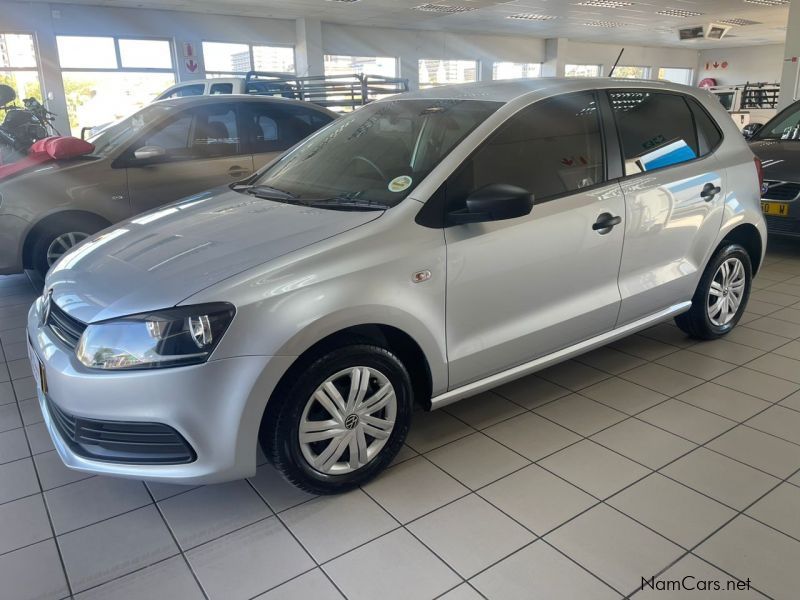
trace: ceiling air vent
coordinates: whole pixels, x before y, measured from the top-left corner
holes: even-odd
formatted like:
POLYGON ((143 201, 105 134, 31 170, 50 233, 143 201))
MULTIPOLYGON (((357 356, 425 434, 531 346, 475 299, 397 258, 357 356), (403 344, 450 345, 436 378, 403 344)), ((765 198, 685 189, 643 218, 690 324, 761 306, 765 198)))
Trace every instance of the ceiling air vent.
POLYGON ((428 3, 429 4, 424 4, 411 8, 413 10, 443 14, 453 14, 467 12, 474 10, 476 10, 476 7, 469 7, 457 5, 436 4, 428 3))
POLYGON ((699 39, 704 38, 704 30, 703 26, 696 26, 698 27, 683 28, 679 30, 679 39, 683 41, 686 40, 699 39))
POLYGON ((723 19, 719 20, 719 23, 727 25, 736 26, 744 26, 759 25, 763 23, 749 19, 739 18, 730 18, 728 19, 723 19))
POLYGON ((513 14, 506 17, 508 19, 522 20, 539 21, 545 21, 557 19, 559 17, 552 15, 546 15, 530 13, 520 13, 516 14, 513 14))

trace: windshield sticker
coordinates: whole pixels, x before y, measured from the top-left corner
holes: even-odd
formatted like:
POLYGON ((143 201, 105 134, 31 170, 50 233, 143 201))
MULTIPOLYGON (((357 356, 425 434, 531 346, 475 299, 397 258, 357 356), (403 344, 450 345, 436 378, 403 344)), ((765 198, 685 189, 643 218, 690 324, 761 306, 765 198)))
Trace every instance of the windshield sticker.
POLYGON ((394 178, 389 184, 388 187, 389 191, 397 193, 404 191, 410 187, 412 183, 412 178, 405 175, 394 178))

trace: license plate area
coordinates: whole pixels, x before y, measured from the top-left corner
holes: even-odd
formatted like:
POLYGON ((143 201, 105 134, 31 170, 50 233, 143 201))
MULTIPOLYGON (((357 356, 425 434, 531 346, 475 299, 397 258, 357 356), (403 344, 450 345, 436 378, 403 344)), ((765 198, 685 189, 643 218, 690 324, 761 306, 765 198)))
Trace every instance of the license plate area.
POLYGON ((762 212, 766 215, 782 217, 789 217, 789 204, 785 203, 777 202, 770 202, 762 201, 762 212))

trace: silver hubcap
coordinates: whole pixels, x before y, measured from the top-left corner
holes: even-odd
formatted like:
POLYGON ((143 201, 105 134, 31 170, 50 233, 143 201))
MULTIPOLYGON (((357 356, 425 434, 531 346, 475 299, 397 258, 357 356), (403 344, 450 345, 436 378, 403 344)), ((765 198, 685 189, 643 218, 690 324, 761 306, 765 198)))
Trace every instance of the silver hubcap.
POLYGON ((300 422, 299 439, 302 454, 310 466, 321 473, 338 475, 352 472, 366 465, 377 456, 390 437, 396 420, 397 402, 394 388, 385 375, 373 368, 358 366, 343 370, 326 379, 315 391, 305 406, 300 422))
POLYGON ((76 245, 87 238, 89 234, 81 232, 67 232, 55 238, 48 247, 46 255, 48 266, 51 266, 69 250, 76 245))
POLYGON ((724 326, 731 322, 737 313, 742 301, 744 294, 746 282, 745 270, 741 261, 737 258, 730 258, 723 262, 720 266, 712 281, 708 297, 707 308, 709 319, 716 326, 724 326))

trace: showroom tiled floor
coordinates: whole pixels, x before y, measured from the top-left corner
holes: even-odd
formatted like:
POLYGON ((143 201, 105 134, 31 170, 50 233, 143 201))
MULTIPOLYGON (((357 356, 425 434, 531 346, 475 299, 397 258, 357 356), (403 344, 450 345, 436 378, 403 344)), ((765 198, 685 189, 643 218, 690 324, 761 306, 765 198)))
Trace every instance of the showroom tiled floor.
POLYGON ((693 343, 669 322, 562 365, 435 413, 417 413, 408 444, 394 466, 363 489, 338 497, 312 498, 288 486, 265 464, 251 480, 193 489, 87 476, 64 469, 49 442, 36 401, 25 350, 23 318, 35 291, 24 276, 0 278, 0 596, 5 599, 133 599, 362 598, 531 599, 670 598, 670 592, 638 592, 642 577, 751 580, 750 592, 680 594, 680 598, 798 598, 796 574, 800 553, 800 244, 786 244, 770 252, 742 325, 723 341, 693 343))

